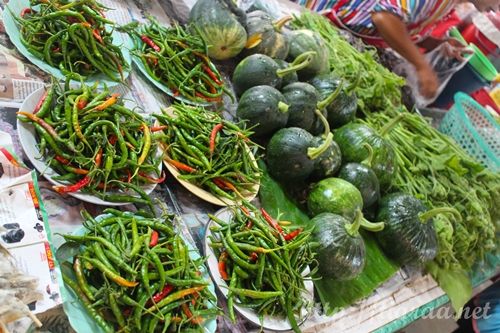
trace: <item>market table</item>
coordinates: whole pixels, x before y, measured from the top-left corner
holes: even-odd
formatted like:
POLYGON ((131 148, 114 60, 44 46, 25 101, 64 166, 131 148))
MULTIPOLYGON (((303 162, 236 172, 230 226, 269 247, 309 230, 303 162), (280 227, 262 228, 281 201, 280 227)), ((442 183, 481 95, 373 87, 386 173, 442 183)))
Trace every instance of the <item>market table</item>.
MULTIPOLYGON (((325 316, 316 311, 302 326, 303 332, 366 332, 370 331, 383 332, 395 332, 447 302, 448 298, 429 275, 423 276, 418 272, 401 269, 392 278, 377 289, 372 296, 338 312, 331 316, 325 316)), ((0 101, 0 130, 12 136, 14 151, 27 166, 32 168, 20 145, 16 130, 16 113, 22 100, 32 91, 41 86, 40 81, 48 82, 48 76, 38 70, 15 51, 2 29, 0 29, 0 59, 5 58, 8 65, 5 70, 9 75, 7 79, 13 90, 12 94, 0 101)), ((207 214, 216 212, 218 208, 199 199, 179 185, 171 176, 166 182, 157 187, 152 196, 166 203, 170 210, 182 217, 183 224, 180 226, 183 234, 201 250, 205 226, 209 219, 207 214)), ((48 214, 51 231, 63 233, 72 232, 81 225, 80 209, 84 208, 95 214, 101 212, 103 207, 91 205, 70 197, 62 197, 53 191, 49 183, 39 176, 39 188, 48 214)), ((140 17, 145 13, 154 13, 161 22, 168 22, 172 20, 185 21, 189 9, 196 0, 174 1, 149 1, 129 0, 125 1, 107 0, 101 2, 112 8, 119 8, 111 16, 121 24, 140 17)), ((131 87, 131 95, 149 114, 169 104, 169 100, 148 84, 137 72, 133 72, 127 81, 131 87)), ((259 329, 242 319, 235 326, 226 319, 220 316, 218 327, 220 332, 253 332, 259 329)), ((295 4, 280 0, 281 9, 286 15, 301 10, 295 4)), ((479 285, 498 272, 488 271, 474 277, 474 284, 479 285)), ((51 317, 61 317, 60 310, 47 315, 41 314, 40 318, 51 328, 51 317)), ((59 322, 52 327, 55 331, 68 326, 67 322, 59 322)), ((61 237, 53 236, 53 246, 57 247, 62 241, 61 237)), ((229 113, 235 110, 233 105, 228 108, 229 113)), ((131 205, 125 208, 135 209, 131 205)))

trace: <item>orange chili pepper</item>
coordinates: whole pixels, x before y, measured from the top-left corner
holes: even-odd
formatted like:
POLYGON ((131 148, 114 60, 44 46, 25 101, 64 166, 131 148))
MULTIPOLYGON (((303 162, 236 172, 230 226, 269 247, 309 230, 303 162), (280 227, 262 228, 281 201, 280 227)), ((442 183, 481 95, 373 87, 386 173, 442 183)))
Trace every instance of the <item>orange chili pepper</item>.
POLYGON ((197 170, 181 162, 174 160, 171 159, 167 157, 165 157, 165 160, 170 164, 180 170, 185 171, 190 173, 194 173, 198 171, 197 170))
POLYGON ((223 125, 224 124, 220 123, 216 125, 215 125, 212 130, 210 135, 209 142, 209 148, 210 154, 214 154, 213 153, 215 150, 216 137, 218 132, 223 129, 223 125))
POLYGON ((94 108, 94 110, 102 111, 111 106, 117 102, 117 98, 121 95, 117 93, 113 93, 110 98, 109 98, 105 101, 99 105, 94 108))
POLYGON ((104 42, 102 38, 98 29, 93 29, 92 32, 93 35, 98 42, 104 45, 104 42))
POLYGON ((161 131, 168 128, 168 126, 166 125, 163 125, 159 126, 154 126, 150 128, 151 133, 152 132, 156 132, 161 131))
POLYGON ((95 163, 98 168, 101 166, 103 153, 103 149, 101 148, 99 148, 99 150, 97 154, 95 159, 95 163))
POLYGON ((181 306, 184 313, 191 323, 198 325, 202 323, 203 322, 203 318, 200 316, 194 316, 189 308, 188 304, 184 303, 181 306))

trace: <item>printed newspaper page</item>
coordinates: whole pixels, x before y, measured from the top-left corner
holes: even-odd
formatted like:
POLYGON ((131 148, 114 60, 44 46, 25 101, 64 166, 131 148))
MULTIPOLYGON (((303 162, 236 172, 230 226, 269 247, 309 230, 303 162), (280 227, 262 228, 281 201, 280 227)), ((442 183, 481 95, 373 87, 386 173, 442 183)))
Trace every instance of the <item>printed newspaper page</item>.
POLYGON ((40 300, 28 304, 31 311, 36 314, 61 304, 61 300, 52 250, 48 240, 46 228, 48 224, 42 203, 36 185, 36 174, 20 164, 10 150, 11 142, 5 142, 6 136, 2 135, 2 142, 0 142, 0 245, 7 249, 14 258, 15 266, 23 273, 29 276, 34 276, 38 278, 38 290, 44 297, 40 300))

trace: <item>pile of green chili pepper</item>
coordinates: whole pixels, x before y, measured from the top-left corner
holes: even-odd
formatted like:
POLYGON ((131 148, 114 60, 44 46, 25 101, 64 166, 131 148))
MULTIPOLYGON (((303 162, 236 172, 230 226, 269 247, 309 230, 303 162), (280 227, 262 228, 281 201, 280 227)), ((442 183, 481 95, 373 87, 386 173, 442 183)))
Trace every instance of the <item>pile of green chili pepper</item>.
POLYGON ((165 161, 177 168, 181 174, 179 178, 193 183, 202 187, 223 200, 228 199, 232 200, 243 198, 245 194, 252 191, 253 186, 259 182, 259 170, 249 149, 257 145, 248 139, 251 134, 249 130, 244 129, 243 124, 235 124, 222 118, 218 113, 208 111, 201 107, 194 107, 181 104, 172 105, 173 115, 168 115, 165 111, 161 114, 154 115, 162 125, 167 127, 164 131, 166 137, 160 138, 166 148, 165 161))
POLYGON ((69 185, 58 186, 54 189, 60 193, 69 193, 79 191, 93 194, 107 201, 147 204, 153 210, 151 202, 147 194, 141 189, 141 185, 162 182, 164 178, 160 174, 161 157, 157 156, 157 148, 153 132, 159 130, 151 126, 140 114, 124 106, 118 94, 111 94, 107 89, 97 91, 95 86, 90 87, 82 83, 78 88, 69 88, 69 80, 62 86, 53 83, 41 98, 33 113, 20 111, 18 114, 19 120, 32 123, 38 136, 40 154, 51 168, 58 173, 53 179, 69 185), (134 196, 126 193, 135 193, 139 196, 134 196))
POLYGON ((104 12, 106 8, 94 0, 67 1, 63 0, 30 0, 31 7, 23 9, 21 13, 12 13, 20 27, 20 38, 22 43, 32 54, 46 62, 51 66, 59 68, 64 75, 76 73, 84 77, 98 73, 103 73, 112 80, 116 81, 123 80, 123 71, 128 66, 124 59, 119 46, 113 44, 112 30, 107 28, 115 23, 105 18, 104 12))
POLYGON ((161 25, 151 17, 148 23, 130 31, 136 40, 136 47, 134 54, 141 60, 149 75, 152 79, 165 85, 174 92, 174 97, 179 95, 193 102, 221 102, 223 94, 226 90, 220 74, 215 66, 210 60, 207 54, 207 46, 201 37, 189 34, 184 28, 177 24, 167 28, 161 25))
POLYGON ((218 313, 216 306, 208 307, 209 302, 215 304, 216 298, 207 288, 208 282, 201 277, 201 268, 205 259, 192 260, 184 240, 174 230, 172 224, 175 215, 170 215, 160 219, 155 219, 107 208, 104 212, 108 213, 96 221, 87 211, 82 211, 85 227, 88 231, 82 236, 64 235, 66 242, 75 242, 80 249, 79 254, 75 256, 72 265, 68 262, 63 263, 62 269, 64 284, 75 293, 88 313, 105 332, 180 332, 190 329, 194 332, 203 332, 202 324, 205 320, 214 318, 218 313))
MULTIPOLYGON (((278 221, 271 217, 264 209, 258 210, 246 201, 239 207, 233 207, 230 221, 223 221, 212 215, 208 215, 216 225, 211 226, 210 245, 218 259, 218 268, 221 278, 228 282, 228 307, 229 317, 234 321, 234 304, 253 309, 261 316, 268 315, 287 317, 295 332, 300 332, 296 318, 301 316, 301 310, 309 305, 303 296, 304 286, 303 271, 315 261, 310 242, 310 231, 299 228, 292 229, 283 225, 291 222, 278 221)), ((315 273, 311 272, 309 277, 315 273)))

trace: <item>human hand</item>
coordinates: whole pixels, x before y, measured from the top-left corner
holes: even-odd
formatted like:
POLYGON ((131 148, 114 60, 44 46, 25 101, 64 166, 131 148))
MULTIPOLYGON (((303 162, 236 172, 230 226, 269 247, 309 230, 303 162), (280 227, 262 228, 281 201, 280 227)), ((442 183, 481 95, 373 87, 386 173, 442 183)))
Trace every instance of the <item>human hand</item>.
POLYGON ((462 62, 463 61, 465 60, 462 54, 466 53, 470 54, 474 52, 466 47, 468 46, 465 45, 459 40, 455 38, 448 38, 444 40, 443 39, 444 46, 442 49, 445 55, 446 56, 450 58, 454 58, 462 62))
POLYGON ((419 91, 421 95, 425 98, 429 99, 435 96, 437 92, 439 86, 439 82, 436 74, 433 70, 429 65, 425 65, 418 68, 416 73, 418 78, 419 87, 419 91))

